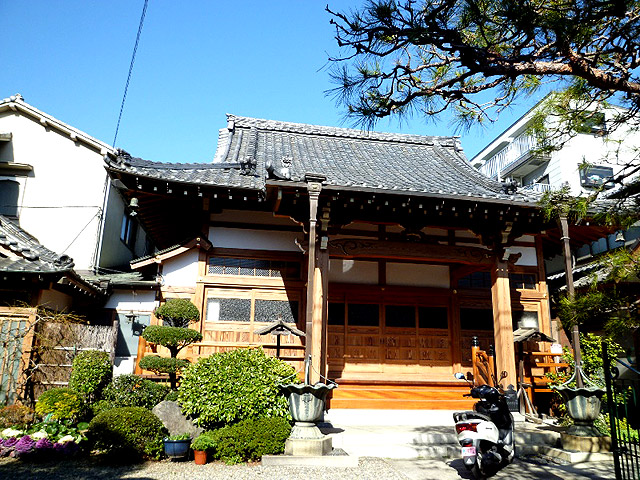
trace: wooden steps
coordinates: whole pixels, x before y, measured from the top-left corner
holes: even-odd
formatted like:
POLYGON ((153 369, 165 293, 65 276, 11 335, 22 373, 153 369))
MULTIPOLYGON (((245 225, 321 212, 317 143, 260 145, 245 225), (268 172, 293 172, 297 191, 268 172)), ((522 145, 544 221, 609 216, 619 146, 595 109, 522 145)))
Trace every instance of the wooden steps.
POLYGON ((446 382, 396 382, 345 380, 338 379, 339 388, 332 391, 332 396, 329 402, 328 408, 353 409, 409 409, 462 410, 472 409, 475 400, 462 395, 469 393, 469 387, 466 383, 446 382))

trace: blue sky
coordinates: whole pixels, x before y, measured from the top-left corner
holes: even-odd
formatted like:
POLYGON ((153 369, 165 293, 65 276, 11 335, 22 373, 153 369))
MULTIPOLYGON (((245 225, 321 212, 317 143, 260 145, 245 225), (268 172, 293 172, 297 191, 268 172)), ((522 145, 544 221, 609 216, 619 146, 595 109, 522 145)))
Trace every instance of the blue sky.
MULTIPOLYGON (((188 1, 150 0, 116 146, 149 160, 173 162, 209 162, 213 158, 219 129, 226 125, 225 113, 254 117, 331 126, 352 126, 344 122, 343 113, 324 92, 332 87, 327 66, 328 57, 339 53, 325 7, 327 1, 333 9, 346 10, 362 4, 360 0, 290 0, 188 1)), ((0 36, 3 53, 3 71, 0 77, 0 99, 20 92, 28 103, 107 143, 112 143, 142 6, 144 0, 28 0, 0 0, 0 16, 3 20, 0 36)), ((534 98, 501 116, 499 122, 487 128, 476 128, 461 134, 463 147, 469 159, 533 104, 534 98)), ((375 130, 431 135, 450 135, 454 133, 446 115, 437 123, 416 117, 401 125, 394 120, 380 122, 375 130)))

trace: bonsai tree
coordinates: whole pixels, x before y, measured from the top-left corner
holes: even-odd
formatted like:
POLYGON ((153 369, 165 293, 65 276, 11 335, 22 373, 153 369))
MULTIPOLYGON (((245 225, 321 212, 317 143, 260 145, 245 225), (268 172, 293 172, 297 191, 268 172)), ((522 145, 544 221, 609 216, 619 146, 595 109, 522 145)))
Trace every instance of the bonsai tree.
POLYGON ((177 373, 189 364, 188 360, 177 358, 179 351, 191 344, 202 340, 202 335, 198 332, 187 327, 190 323, 199 321, 200 315, 195 305, 186 299, 170 299, 154 311, 156 317, 163 321, 164 325, 153 325, 146 328, 142 335, 146 341, 164 346, 169 350, 171 357, 167 358, 156 356, 145 356, 140 360, 139 365, 143 369, 152 371, 158 374, 169 374, 171 388, 175 390, 176 386, 177 373))

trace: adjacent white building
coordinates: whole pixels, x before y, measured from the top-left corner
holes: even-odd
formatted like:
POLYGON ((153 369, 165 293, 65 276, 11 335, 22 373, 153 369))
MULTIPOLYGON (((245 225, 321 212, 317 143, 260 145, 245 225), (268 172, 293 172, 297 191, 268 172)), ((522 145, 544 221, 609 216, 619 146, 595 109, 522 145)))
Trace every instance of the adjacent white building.
MULTIPOLYGON (((609 128, 618 110, 611 108, 584 129, 586 133, 579 133, 562 145, 562 148, 549 154, 540 154, 538 141, 530 134, 529 129, 536 112, 541 106, 541 101, 499 135, 474 157, 470 161, 472 165, 490 178, 501 181, 515 181, 521 189, 542 192, 552 189, 558 189, 564 184, 569 184, 573 195, 592 192, 610 177, 619 173, 623 166, 637 158, 640 141, 640 132, 621 126, 614 129, 609 128), (589 164, 589 168, 579 168, 584 163, 589 164)), ((613 184, 607 184, 605 188, 613 188, 613 184)))
POLYGON ((67 255, 73 259, 76 272, 95 271, 100 267, 115 269, 128 265, 130 260, 148 253, 144 231, 138 226, 135 217, 130 216, 122 199, 111 182, 104 168, 104 156, 114 156, 116 149, 63 122, 25 102, 20 94, 0 100, 0 213, 17 221, 21 228, 37 238, 41 244, 61 255, 67 255))

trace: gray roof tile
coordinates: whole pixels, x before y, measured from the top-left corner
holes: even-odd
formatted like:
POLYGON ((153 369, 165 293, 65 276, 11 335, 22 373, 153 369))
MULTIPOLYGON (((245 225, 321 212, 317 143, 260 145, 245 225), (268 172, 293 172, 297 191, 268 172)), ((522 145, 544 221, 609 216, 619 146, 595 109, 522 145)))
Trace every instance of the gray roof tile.
POLYGON ((317 173, 327 176, 326 185, 349 189, 381 190, 385 192, 419 192, 424 195, 464 196, 475 198, 493 198, 505 201, 535 201, 527 193, 503 194, 502 184, 486 177, 471 166, 464 155, 456 137, 443 137, 371 132, 343 128, 319 126, 227 115, 228 126, 220 131, 217 150, 212 164, 185 164, 155 163, 121 154, 116 160, 106 159, 111 168, 138 175, 170 181, 263 190, 268 179, 302 181, 306 173, 317 173))
POLYGON ((15 273, 59 273, 72 271, 74 265, 73 260, 66 255, 59 255, 40 244, 37 239, 25 231, 7 217, 0 215, 0 245, 12 253, 5 256, 0 253, 0 271, 15 273))

